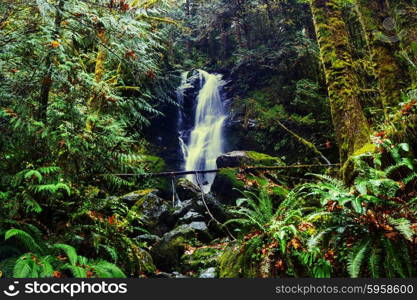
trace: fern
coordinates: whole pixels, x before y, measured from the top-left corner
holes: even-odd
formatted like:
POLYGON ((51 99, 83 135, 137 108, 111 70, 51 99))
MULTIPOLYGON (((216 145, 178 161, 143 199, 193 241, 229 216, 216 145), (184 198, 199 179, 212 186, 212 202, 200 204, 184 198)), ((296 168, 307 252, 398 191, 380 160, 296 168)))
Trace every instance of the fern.
POLYGON ((348 271, 351 278, 356 278, 359 276, 362 264, 364 260, 367 249, 368 251, 369 242, 367 242, 357 247, 357 249, 356 250, 351 252, 348 262, 348 271))
POLYGON ((381 258, 378 252, 380 250, 373 248, 369 257, 369 268, 371 275, 371 277, 375 278, 379 278, 380 276, 380 268, 381 258))
POLYGON ((32 250, 37 251, 41 254, 43 252, 43 248, 34 240, 32 236, 31 236, 26 232, 22 230, 13 228, 15 229, 13 229, 8 230, 5 234, 5 240, 9 240, 10 238, 14 237, 23 243, 28 250, 32 250))
POLYGON ((54 244, 53 247, 57 249, 63 250, 67 256, 71 265, 76 265, 78 258, 75 248, 69 245, 63 244, 54 244))
POLYGON ((411 227, 411 222, 407 219, 403 218, 397 219, 389 218, 389 223, 395 227, 406 239, 412 242, 415 234, 413 229, 411 227))
POLYGON ((126 278, 126 276, 120 268, 113 264, 103 260, 99 260, 93 262, 92 266, 94 269, 96 273, 99 278, 126 278))

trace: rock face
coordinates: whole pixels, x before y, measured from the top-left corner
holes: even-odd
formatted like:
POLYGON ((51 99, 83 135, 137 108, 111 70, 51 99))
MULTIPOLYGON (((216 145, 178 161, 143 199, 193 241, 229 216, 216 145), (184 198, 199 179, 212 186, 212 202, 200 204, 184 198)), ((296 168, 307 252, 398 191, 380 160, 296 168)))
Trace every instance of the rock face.
MULTIPOLYGON (((215 237, 220 237, 225 235, 223 230, 212 218, 212 216, 222 223, 226 220, 225 210, 222 204, 210 194, 203 194, 197 186, 185 179, 180 179, 177 184, 176 192, 179 198, 177 205, 173 207, 172 199, 163 199, 157 190, 141 190, 133 192, 118 198, 119 201, 125 202, 130 209, 130 214, 139 220, 141 225, 150 233, 140 235, 135 238, 139 241, 145 243, 157 268, 164 272, 171 272, 181 269, 183 256, 187 247, 196 243, 201 244, 209 243, 215 237), (210 212, 208 214, 207 207, 210 212)), ((212 267, 212 265, 202 264, 201 267, 212 267)))

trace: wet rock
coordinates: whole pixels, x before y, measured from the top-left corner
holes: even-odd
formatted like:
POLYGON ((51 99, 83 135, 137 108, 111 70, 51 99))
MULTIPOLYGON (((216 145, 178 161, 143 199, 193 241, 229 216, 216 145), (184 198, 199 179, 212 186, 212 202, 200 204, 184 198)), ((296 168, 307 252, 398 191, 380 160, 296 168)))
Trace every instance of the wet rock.
MULTIPOLYGON (((210 211, 216 219, 222 222, 226 220, 226 216, 224 207, 222 205, 211 193, 205 194, 200 191, 200 189, 191 182, 184 178, 183 178, 178 181, 177 192, 181 200, 182 199, 187 199, 180 202, 180 207, 172 214, 176 217, 180 219, 184 217, 189 211, 194 211, 204 217, 204 221, 208 222, 212 220, 203 201, 203 196, 206 204, 210 211)), ((180 221, 181 224, 186 222, 180 221)), ((186 216, 191 218, 191 215, 186 216)), ((196 220, 195 218, 190 220, 196 220)))
POLYGON ((118 198, 120 200, 128 204, 134 205, 136 202, 140 200, 147 195, 153 193, 157 191, 153 189, 147 189, 143 190, 140 190, 129 193, 118 198))
POLYGON ((189 210, 184 216, 179 219, 179 223, 181 224, 188 223, 195 221, 204 221, 204 216, 203 216, 195 211, 193 210, 189 210))
POLYGON ((217 158, 217 167, 220 168, 238 167, 246 165, 250 163, 252 159, 248 156, 246 151, 233 151, 228 153, 224 154, 217 158))
POLYGON ((161 235, 169 230, 175 224, 176 220, 172 218, 170 211, 170 201, 165 200, 158 196, 155 190, 142 190, 140 191, 135 191, 119 198, 123 201, 134 202, 131 211, 135 213, 137 218, 142 222, 145 228, 152 234, 161 235))
POLYGON ((173 278, 189 278, 189 276, 186 276, 178 272, 173 272, 172 274, 173 278))
POLYGON ((194 205, 192 200, 190 198, 189 200, 181 201, 179 203, 177 208, 173 213, 172 215, 176 218, 178 219, 181 218, 186 215, 187 212, 193 209, 194 205))
POLYGON ((160 241, 161 238, 159 236, 150 234, 143 234, 136 237, 137 240, 141 242, 145 242, 149 245, 152 245, 159 241, 160 241))
POLYGON ((208 279, 216 278, 217 276, 216 268, 212 267, 209 268, 205 270, 200 274, 199 278, 203 278, 208 279))
POLYGON ((182 201, 185 200, 196 198, 201 192, 200 188, 185 178, 180 178, 177 182, 176 187, 176 191, 178 195, 178 196, 182 201))
POLYGON ((193 222, 189 224, 186 225, 182 225, 190 228, 196 231, 197 232, 207 233, 208 228, 205 222, 201 222, 202 221, 198 222, 193 222))

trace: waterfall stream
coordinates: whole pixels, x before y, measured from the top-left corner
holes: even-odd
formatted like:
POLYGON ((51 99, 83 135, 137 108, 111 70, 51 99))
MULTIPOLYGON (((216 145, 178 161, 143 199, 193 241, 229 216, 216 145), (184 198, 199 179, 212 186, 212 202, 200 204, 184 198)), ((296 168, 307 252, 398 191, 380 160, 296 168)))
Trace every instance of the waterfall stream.
MULTIPOLYGON (((222 102, 221 89, 224 83, 220 74, 210 74, 202 70, 198 70, 200 89, 196 100, 197 102, 194 115, 194 126, 188 132, 184 128, 184 113, 180 109, 178 118, 179 136, 179 141, 184 161, 184 171, 201 170, 207 170, 216 169, 216 160, 223 152, 224 143, 223 130, 223 126, 227 116, 222 102)), ((194 175, 187 175, 187 178, 195 184, 200 184, 204 192, 208 193, 217 173, 202 174, 194 175)), ((177 91, 179 105, 184 105, 184 91, 191 87, 187 78, 188 74, 184 72, 181 85, 177 91)))

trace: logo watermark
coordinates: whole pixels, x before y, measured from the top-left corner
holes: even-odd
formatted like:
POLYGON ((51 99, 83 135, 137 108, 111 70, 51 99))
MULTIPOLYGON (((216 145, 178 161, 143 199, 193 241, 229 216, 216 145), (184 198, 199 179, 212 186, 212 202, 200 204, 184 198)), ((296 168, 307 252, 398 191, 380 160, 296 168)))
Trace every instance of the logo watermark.
POLYGON ((12 297, 16 296, 21 292, 17 289, 17 285, 20 283, 18 281, 14 281, 14 284, 10 284, 7 289, 3 291, 4 294, 10 297, 12 297))
POLYGON ((83 281, 79 282, 55 282, 51 283, 47 282, 40 282, 36 281, 25 283, 19 286, 19 282, 15 281, 6 288, 3 292, 6 296, 13 297, 21 293, 26 295, 33 294, 53 294, 68 295, 73 297, 79 294, 127 294, 127 283, 109 283, 104 281, 98 282, 87 282, 83 281))

